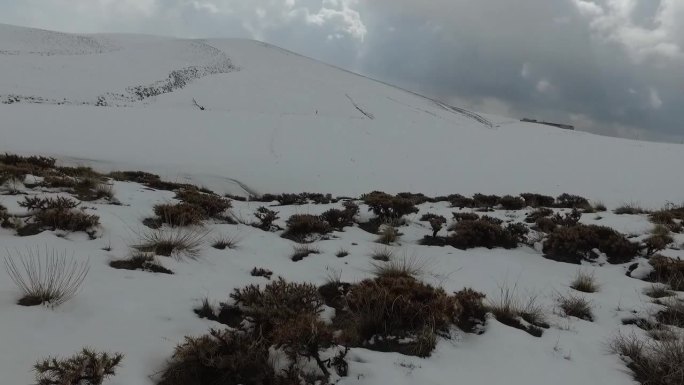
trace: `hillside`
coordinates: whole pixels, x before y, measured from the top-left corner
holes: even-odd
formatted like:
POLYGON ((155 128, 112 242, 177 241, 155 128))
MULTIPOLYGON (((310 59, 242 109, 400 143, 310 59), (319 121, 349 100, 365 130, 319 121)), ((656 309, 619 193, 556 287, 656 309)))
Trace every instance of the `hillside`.
MULTIPOLYGON (((626 384, 637 383, 625 360, 607 347, 618 333, 650 341, 682 341, 682 263, 684 180, 676 176, 684 159, 682 145, 633 141, 559 129, 463 110, 255 41, 223 39, 191 40, 135 35, 75 35, 0 24, 0 153, 46 156, 54 159, 0 155, 0 250, 7 268, 0 270, 0 367, 3 384, 33 384, 32 364, 49 356, 67 357, 84 347, 125 354, 107 385, 196 385, 188 382, 163 382, 176 346, 213 328, 238 327, 221 316, 225 310, 250 330, 250 344, 261 370, 275 375, 288 366, 299 380, 325 374, 307 349, 288 354, 290 331, 326 330, 316 337, 328 342, 313 350, 326 362, 345 352, 346 372, 331 364, 328 382, 340 384, 626 384), (283 308, 260 320, 257 310, 229 295, 251 283, 263 288, 279 280, 313 284, 314 312, 283 308), (64 304, 24 295, 15 277, 25 269, 51 274, 30 262, 88 268, 78 292, 64 304), (579 274, 598 285, 587 293, 570 287, 579 274), (190 244, 189 250, 163 249, 160 240, 171 238, 190 244), (581 315, 565 308, 573 298, 586 305, 592 314, 581 315), (470 302, 454 293, 470 288, 486 296, 470 302), (427 195, 361 195, 377 189, 393 194, 408 191, 427 195), (277 216, 270 225, 260 218, 270 209, 277 216), (310 220, 295 232, 297 213, 310 220), (401 277, 382 275, 404 266, 401 277), (295 254, 308 247, 311 253, 300 259, 295 254), (630 213, 612 211, 627 203, 630 213), (306 192, 321 194, 260 196, 306 192), (550 196, 522 196, 526 191, 550 196), (665 297, 653 300, 655 288, 665 297), (151 174, 110 171, 141 170, 151 174)), ((304 306, 301 298, 272 300, 268 306, 304 306)), ((676 367, 683 357, 674 355, 660 366, 676 367)), ((204 357, 206 366, 233 364, 204 357)), ((231 375, 225 382, 257 383, 231 375)))
POLYGON ((674 176, 684 157, 682 146, 623 140, 523 123, 507 118, 485 115, 483 124, 477 114, 464 115, 437 102, 314 61, 262 43, 240 40, 183 40, 131 35, 94 35, 84 37, 6 26, 0 28, 0 76, 0 112, 2 119, 0 151, 49 154, 63 159, 94 164, 101 169, 138 168, 153 171, 174 179, 187 176, 218 189, 240 194, 242 189, 226 179, 237 180, 254 193, 311 191, 354 196, 377 188, 393 192, 418 191, 435 195, 478 192, 503 194, 531 191, 556 195, 564 192, 583 194, 614 205, 630 202, 659 206, 666 201, 679 202, 684 182, 674 176), (193 105, 193 98, 206 109, 201 111, 193 105))

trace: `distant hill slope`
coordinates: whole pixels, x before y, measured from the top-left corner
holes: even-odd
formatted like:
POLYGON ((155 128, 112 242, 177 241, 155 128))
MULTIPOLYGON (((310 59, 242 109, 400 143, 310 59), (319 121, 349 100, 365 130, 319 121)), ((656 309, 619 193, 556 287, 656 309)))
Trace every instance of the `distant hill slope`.
POLYGON ((375 189, 423 192, 427 194, 544 192, 549 194, 576 193, 609 203, 637 202, 653 206, 683 200, 684 180, 677 176, 684 157, 684 146, 625 140, 557 129, 453 108, 412 93, 362 77, 263 43, 229 39, 191 40, 132 35, 77 35, 0 25, 0 151, 48 154, 102 168, 137 168, 158 172, 172 178, 188 178, 226 192, 243 193, 318 191, 351 196, 375 189))

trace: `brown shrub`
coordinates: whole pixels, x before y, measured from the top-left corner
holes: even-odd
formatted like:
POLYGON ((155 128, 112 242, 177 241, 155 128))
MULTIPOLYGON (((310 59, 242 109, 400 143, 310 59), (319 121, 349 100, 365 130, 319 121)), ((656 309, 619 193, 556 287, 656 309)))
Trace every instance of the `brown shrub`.
POLYGON ((564 208, 571 208, 582 209, 591 208, 591 205, 587 199, 583 197, 577 195, 573 195, 565 193, 559 195, 556 199, 555 207, 564 208))
POLYGON ((519 195, 525 200, 526 206, 533 207, 553 207, 555 202, 554 197, 535 193, 524 193, 519 195))
POLYGON ((324 235, 332 231, 330 226, 322 217, 309 214, 294 214, 286 221, 287 227, 282 237, 298 242, 306 242, 310 241, 311 235, 315 234, 324 235))
POLYGON ((30 211, 49 210, 69 210, 77 207, 80 203, 69 198, 60 196, 54 198, 50 197, 26 196, 23 201, 18 202, 18 206, 25 208, 30 211))
MULTIPOLYGON (((452 212, 453 219, 458 222, 465 221, 472 221, 480 219, 479 215, 475 213, 466 212, 462 213, 452 212)), ((451 228, 450 231, 452 230, 451 228)))
POLYGON ((290 283, 280 277, 261 289, 256 285, 250 285, 233 291, 230 295, 234 302, 250 320, 260 327, 265 336, 269 336, 275 326, 303 314, 312 314, 317 315, 322 312, 324 302, 316 286, 306 283, 290 283))
POLYGON ((441 288, 435 288, 410 277, 378 277, 365 280, 351 286, 345 297, 348 314, 346 319, 342 319, 345 325, 343 338, 349 339, 352 344, 378 350, 397 351, 407 354, 428 357, 436 342, 435 333, 447 333, 449 325, 455 322, 462 311, 455 297, 447 295, 441 288))
POLYGON ((499 224, 486 220, 480 219, 472 221, 467 220, 456 223, 453 227, 454 233, 449 236, 447 242, 452 246, 461 249, 466 249, 478 247, 494 248, 499 247, 510 249, 517 247, 518 243, 523 243, 528 230, 524 225, 518 223, 514 224, 510 224, 504 228, 499 224))
POLYGON ((647 250, 646 254, 649 256, 654 254, 659 251, 666 249, 670 244, 674 242, 673 237, 669 235, 669 230, 664 227, 660 227, 665 230, 663 232, 657 227, 652 234, 644 240, 647 250))
POLYGON ((418 212, 418 208, 415 207, 415 203, 412 199, 395 196, 382 192, 376 191, 363 195, 361 198, 365 204, 369 206, 369 210, 379 217, 388 220, 401 218, 402 216, 418 212))
POLYGON ((650 258, 649 263, 653 266, 654 270, 651 274, 649 278, 654 281, 663 283, 669 285, 672 290, 680 291, 684 291, 684 260, 676 259, 659 255, 655 255, 650 258))
POLYGON ((355 217, 359 211, 359 207, 354 203, 350 201, 343 202, 344 208, 343 210, 337 209, 330 209, 326 211, 322 214, 322 218, 333 228, 336 230, 341 231, 348 226, 353 226, 355 217))
POLYGON ((555 221, 551 218, 547 217, 541 217, 536 220, 535 224, 536 230, 547 233, 551 233, 552 232, 556 229, 557 225, 555 221))
POLYGON ((330 373, 325 362, 321 358, 320 351, 333 345, 333 332, 330 327, 326 324, 315 314, 304 313, 295 317, 286 320, 273 331, 272 340, 276 347, 282 347, 285 352, 293 362, 297 362, 300 357, 314 360, 325 378, 330 377, 330 373))
POLYGON ((66 359, 50 358, 37 362, 34 366, 34 370, 36 374, 37 385, 101 385, 105 378, 115 375, 115 368, 119 366, 124 357, 123 354, 118 353, 111 355, 108 353, 98 353, 85 347, 80 353, 66 359))
POLYGON ((447 220, 443 216, 440 216, 432 218, 429 221, 432 231, 432 238, 436 238, 438 233, 442 228, 444 224, 446 224, 447 220))
POLYGON ((639 247, 611 228, 593 225, 578 225, 570 227, 559 227, 549 234, 543 245, 543 254, 552 259, 578 264, 583 260, 595 260, 597 256, 593 249, 597 249, 607 255, 609 263, 616 264, 628 262, 637 255, 639 247))
POLYGON ((476 203, 472 198, 468 198, 462 195, 458 194, 452 194, 447 197, 448 201, 450 202, 452 207, 456 207, 460 209, 467 208, 471 208, 476 207, 476 203))
POLYGON ((661 210, 652 213, 648 216, 652 223, 662 225, 667 227, 670 231, 675 232, 682 232, 682 225, 675 220, 677 219, 675 215, 672 211, 665 210, 661 210))
POLYGON ((613 211, 615 214, 622 215, 635 215, 646 214, 650 212, 640 207, 638 204, 634 203, 629 203, 621 206, 617 208, 613 211))
POLYGON ((576 209, 573 208, 571 212, 566 214, 562 216, 560 213, 556 213, 551 219, 553 220, 556 225, 567 227, 573 226, 577 224, 581 218, 582 213, 576 209))
POLYGON ((492 208, 498 205, 500 201, 500 197, 496 195, 487 195, 479 193, 473 194, 473 200, 476 207, 481 207, 492 208))
POLYGON ((487 308, 484 303, 485 294, 481 293, 469 288, 465 288, 460 291, 455 293, 455 298, 462 310, 456 323, 460 329, 468 333, 479 332, 484 325, 486 321, 487 308))
POLYGON ((31 219, 35 225, 41 229, 60 230, 74 232, 82 231, 87 232, 95 227, 99 225, 99 216, 87 214, 82 211, 72 210, 48 209, 36 212, 31 219))
POLYGON ((544 207, 541 207, 531 212, 526 216, 525 221, 527 223, 535 223, 541 218, 545 218, 550 216, 554 213, 552 209, 544 207))
POLYGON ((199 225, 205 217, 204 212, 201 208, 195 205, 187 203, 178 203, 176 204, 159 204, 154 206, 154 212, 157 217, 156 221, 159 223, 164 223, 174 227, 179 227, 193 225, 199 225))
POLYGON ((256 211, 254 215, 261 222, 253 225, 265 231, 271 231, 278 228, 272 223, 279 218, 278 216, 279 212, 274 211, 267 208, 261 205, 256 211))
POLYGON ((204 193, 194 189, 181 189, 177 194, 176 198, 186 203, 199 207, 203 212, 206 217, 215 218, 223 218, 224 212, 232 207, 232 204, 230 200, 214 194, 204 193))
POLYGON ((41 156, 21 156, 14 154, 5 153, 4 155, 0 153, 0 163, 2 164, 16 166, 25 165, 34 167, 40 169, 51 168, 55 167, 56 160, 53 158, 41 156))
POLYGON ((263 339, 239 330, 225 330, 221 331, 211 329, 210 334, 195 338, 191 337, 185 337, 185 341, 176 347, 173 355, 162 371, 159 385, 235 385, 246 384, 265 385, 276 384, 276 374, 269 358, 269 344, 263 339))
POLYGON ((510 210, 520 210, 526 207, 526 203, 522 198, 509 195, 504 195, 506 196, 501 197, 498 203, 500 204, 503 209, 510 210))

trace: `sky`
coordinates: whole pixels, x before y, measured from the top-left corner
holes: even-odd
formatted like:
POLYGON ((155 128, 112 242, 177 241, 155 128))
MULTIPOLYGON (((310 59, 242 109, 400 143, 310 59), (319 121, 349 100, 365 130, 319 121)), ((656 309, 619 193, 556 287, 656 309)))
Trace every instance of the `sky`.
POLYGON ((684 142, 684 0, 299 0, 0 0, 0 22, 75 33, 113 32, 144 33, 193 38, 212 37, 237 37, 261 40, 331 64, 459 106, 517 118, 533 118, 575 125, 579 129, 601 134, 650 140, 684 142))

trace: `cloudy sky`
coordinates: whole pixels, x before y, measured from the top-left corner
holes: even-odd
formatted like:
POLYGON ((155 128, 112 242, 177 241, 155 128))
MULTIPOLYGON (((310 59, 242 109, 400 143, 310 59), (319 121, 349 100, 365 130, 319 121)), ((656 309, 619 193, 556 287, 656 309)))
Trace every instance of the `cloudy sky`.
POLYGON ((0 22, 71 32, 135 32, 190 37, 247 37, 269 42, 311 57, 461 106, 520 118, 529 117, 573 124, 581 129, 604 134, 655 140, 684 141, 684 0, 300 0, 0 0, 0 22))

